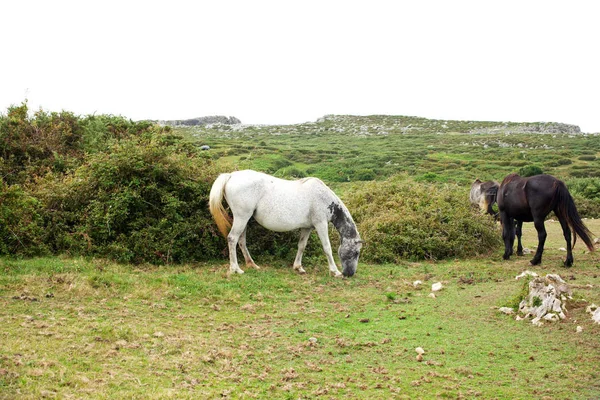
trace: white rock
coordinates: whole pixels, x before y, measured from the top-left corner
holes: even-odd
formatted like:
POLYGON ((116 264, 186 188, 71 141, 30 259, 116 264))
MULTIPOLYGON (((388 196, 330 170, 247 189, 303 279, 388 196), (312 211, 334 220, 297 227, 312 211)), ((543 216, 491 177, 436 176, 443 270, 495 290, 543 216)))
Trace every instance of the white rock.
POLYGON ((416 288, 420 287, 420 284, 421 286, 423 282, 421 280, 417 280, 413 282, 413 287, 416 288))
POLYGON ((600 324, 600 308, 596 308, 594 312, 592 314, 592 320, 596 323, 600 324))
POLYGON ((434 299, 436 298, 436 297, 435 293, 431 293, 427 296, 434 299))
POLYGON ((443 287, 442 283, 441 282, 437 282, 432 285, 432 290, 433 292, 440 291, 443 287))
POLYGON ((548 321, 558 321, 560 319, 558 315, 556 314, 550 313, 545 315, 544 315, 543 319, 547 320, 548 321))
POLYGON ((318 341, 318 339, 314 337, 311 337, 307 340, 310 342, 314 344, 316 344, 318 341))
POLYGON ((566 248, 565 248, 562 247, 557 250, 562 251, 566 252, 567 251, 566 248))
POLYGON ((527 270, 525 271, 524 271, 520 274, 515 277, 516 280, 520 280, 519 279, 527 276, 538 277, 538 274, 534 272, 527 270))
POLYGON ((583 330, 584 329, 580 326, 577 326, 576 331, 577 333, 581 333, 583 330))
POLYGON ((514 313, 514 312, 513 308, 507 307, 502 307, 498 309, 500 310, 499 311, 505 314, 509 315, 514 313))
MULTIPOLYGON (((537 326, 542 325, 542 320, 547 321, 556 321, 566 318, 565 297, 569 297, 571 293, 571 289, 565 281, 557 274, 547 274, 544 278, 536 277, 528 283, 529 292, 526 298, 520 303, 518 312, 525 318, 533 318, 532 323, 537 326)), ((525 271, 521 276, 526 276, 529 271, 525 271)))
POLYGON ((425 352, 423 348, 422 347, 418 347, 416 349, 415 347, 415 351, 418 353, 416 354, 424 354, 425 352))

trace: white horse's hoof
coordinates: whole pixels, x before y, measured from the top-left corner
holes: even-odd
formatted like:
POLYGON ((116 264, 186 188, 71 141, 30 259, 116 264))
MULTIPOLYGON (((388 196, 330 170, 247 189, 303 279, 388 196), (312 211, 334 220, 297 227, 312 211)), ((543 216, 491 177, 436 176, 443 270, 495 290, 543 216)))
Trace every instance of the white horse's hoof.
POLYGON ((300 274, 305 274, 306 272, 303 268, 302 266, 295 266, 292 268, 300 274))
POLYGON ((227 274, 229 276, 233 275, 237 273, 238 274, 244 274, 244 271, 238 268, 239 269, 233 270, 230 269, 227 274))
POLYGON ((257 270, 258 270, 262 269, 257 265, 254 263, 250 264, 249 265, 249 266, 257 270))
POLYGON ((341 272, 337 271, 331 271, 331 274, 336 278, 342 278, 343 276, 341 272))

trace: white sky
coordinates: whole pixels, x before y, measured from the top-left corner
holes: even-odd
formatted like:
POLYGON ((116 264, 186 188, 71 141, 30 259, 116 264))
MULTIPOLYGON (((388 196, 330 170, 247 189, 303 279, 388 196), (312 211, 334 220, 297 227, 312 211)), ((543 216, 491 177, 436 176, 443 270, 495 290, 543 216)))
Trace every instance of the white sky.
POLYGON ((27 98, 30 109, 120 115, 133 119, 183 119, 211 115, 236 116, 244 123, 285 124, 313 121, 326 114, 372 114, 413 115, 427 118, 508 121, 552 121, 579 125, 584 132, 600 132, 600 40, 598 3, 594 1, 512 0, 499 1, 423 0, 404 1, 252 0, 170 1, 86 0, 73 1, 23 0, 0 2, 0 113, 27 98))

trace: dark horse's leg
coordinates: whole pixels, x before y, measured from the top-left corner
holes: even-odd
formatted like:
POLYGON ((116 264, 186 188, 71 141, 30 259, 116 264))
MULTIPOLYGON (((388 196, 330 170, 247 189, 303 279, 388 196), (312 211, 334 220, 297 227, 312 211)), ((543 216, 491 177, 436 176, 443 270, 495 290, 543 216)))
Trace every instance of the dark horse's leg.
POLYGON ((571 267, 573 263, 572 247, 571 238, 571 231, 565 216, 564 216, 556 212, 555 213, 560 222, 563 232, 564 237, 566 241, 567 256, 563 266, 567 267, 571 267))
POLYGON ((516 231, 517 243, 518 241, 517 250, 517 256, 523 256, 523 248, 521 239, 522 235, 522 228, 523 222, 518 220, 515 220, 516 231))
POLYGON ((530 261, 531 265, 537 265, 541 263, 542 255, 545 242, 547 235, 545 228, 544 222, 544 218, 538 216, 534 218, 534 225, 538 233, 538 246, 534 258, 530 261))
POLYGON ((500 217, 503 229, 502 236, 505 246, 505 251, 503 255, 503 260, 508 260, 513 252, 513 248, 515 236, 515 224, 514 219, 508 216, 506 212, 500 212, 500 217))

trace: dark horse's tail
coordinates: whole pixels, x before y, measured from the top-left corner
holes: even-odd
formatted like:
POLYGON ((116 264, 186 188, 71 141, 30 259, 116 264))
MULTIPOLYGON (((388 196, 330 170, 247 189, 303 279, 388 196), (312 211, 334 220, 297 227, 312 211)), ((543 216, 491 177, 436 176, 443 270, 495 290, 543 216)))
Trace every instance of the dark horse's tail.
POLYGON ((557 208, 560 214, 562 214, 567 220, 568 224, 575 233, 573 240, 573 247, 575 246, 577 235, 583 240, 590 251, 594 251, 594 246, 592 238, 593 234, 589 230, 582 221, 579 215, 573 199, 568 190, 563 182, 558 182, 556 195, 557 197, 557 208))

